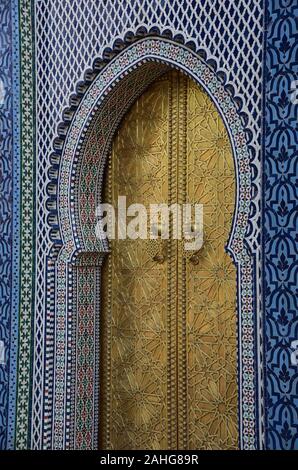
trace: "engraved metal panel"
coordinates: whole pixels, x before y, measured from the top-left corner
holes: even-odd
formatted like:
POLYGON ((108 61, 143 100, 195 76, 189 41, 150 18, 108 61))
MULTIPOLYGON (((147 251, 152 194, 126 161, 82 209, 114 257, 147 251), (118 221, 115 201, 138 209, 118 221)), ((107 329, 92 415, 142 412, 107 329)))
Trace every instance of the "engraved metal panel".
MULTIPOLYGON (((167 265, 156 263, 152 258, 144 240, 117 240, 111 242, 111 254, 104 268, 107 271, 104 276, 103 327, 103 358, 102 363, 104 384, 102 399, 104 403, 101 434, 103 448, 120 449, 167 448, 167 265)), ((168 136, 170 80, 162 80, 151 86, 149 90, 140 97, 129 112, 115 138, 112 153, 108 177, 109 196, 105 198, 117 206, 118 195, 126 195, 128 204, 141 203, 147 207, 151 203, 168 202, 168 136)))
POLYGON ((204 244, 198 255, 198 264, 187 263, 186 274, 187 308, 187 365, 189 449, 228 449, 237 447, 237 388, 236 365, 237 361, 236 330, 236 270, 229 255, 225 251, 224 246, 228 239, 234 209, 235 191, 234 166, 231 147, 225 127, 215 107, 206 94, 202 91, 190 80, 188 86, 187 111, 187 195, 189 202, 202 202, 204 209, 204 244))
POLYGON ((196 262, 184 251, 183 240, 170 240, 165 243, 166 251, 163 262, 157 262, 152 255, 159 245, 157 241, 135 240, 115 240, 110 243, 111 252, 104 266, 103 285, 101 351, 101 381, 100 444, 103 449, 228 449, 237 447, 236 320, 236 280, 235 268, 224 248, 232 222, 235 194, 235 181, 232 153, 226 129, 215 107, 205 93, 193 81, 173 70, 151 85, 132 107, 124 119, 115 137, 106 178, 105 200, 117 205, 118 196, 127 195, 127 205, 137 202, 148 207, 150 203, 202 203, 204 207, 204 246, 195 256, 196 262))

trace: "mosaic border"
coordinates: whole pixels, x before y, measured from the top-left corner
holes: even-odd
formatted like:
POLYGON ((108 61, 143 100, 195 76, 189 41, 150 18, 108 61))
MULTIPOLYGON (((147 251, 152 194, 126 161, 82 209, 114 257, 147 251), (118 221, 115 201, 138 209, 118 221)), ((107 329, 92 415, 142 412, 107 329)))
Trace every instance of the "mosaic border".
POLYGON ((34 143, 35 139, 34 132, 34 113, 33 52, 34 45, 33 36, 33 25, 34 21, 33 8, 34 1, 28 0, 20 0, 19 4, 20 24, 21 84, 21 152, 22 156, 21 175, 21 210, 22 214, 20 268, 20 284, 21 288, 19 309, 20 313, 19 326, 18 380, 16 410, 16 440, 15 445, 17 449, 28 449, 29 435, 31 372, 31 353, 33 306, 34 246, 34 209, 35 187, 34 157, 35 153, 34 143))
POLYGON ((19 298, 20 294, 19 275, 20 251, 20 230, 21 226, 20 187, 21 158, 20 137, 20 113, 19 109, 20 101, 20 55, 19 32, 19 23, 18 0, 12 0, 13 39, 13 268, 11 308, 10 358, 9 399, 7 442, 7 449, 13 449, 15 444, 16 405, 17 375, 18 353, 19 321, 19 298))

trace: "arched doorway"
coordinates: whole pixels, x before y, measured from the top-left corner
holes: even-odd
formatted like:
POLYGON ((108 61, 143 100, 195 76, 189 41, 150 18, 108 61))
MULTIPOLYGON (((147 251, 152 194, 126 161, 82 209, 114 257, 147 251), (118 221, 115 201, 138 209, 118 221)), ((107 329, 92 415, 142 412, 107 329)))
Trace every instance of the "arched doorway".
POLYGON ((79 84, 76 95, 71 97, 71 106, 65 109, 51 157, 50 182, 47 188, 50 232, 53 243, 47 263, 48 307, 47 311, 46 374, 44 385, 48 401, 44 409, 44 447, 86 449, 98 447, 99 411, 99 370, 101 366, 99 355, 99 320, 102 305, 100 287, 102 264, 107 248, 105 241, 95 236, 96 208, 101 199, 105 164, 112 140, 125 113, 155 79, 174 68, 182 71, 203 88, 220 114, 230 138, 235 169, 236 198, 232 225, 226 248, 233 258, 237 275, 238 410, 239 436, 239 448, 252 449, 261 447, 262 433, 258 434, 263 419, 262 360, 261 349, 256 346, 261 337, 258 320, 259 311, 254 301, 256 285, 259 281, 256 259, 258 255, 251 243, 252 218, 255 224, 258 211, 250 213, 255 204, 251 189, 257 175, 253 175, 249 152, 251 136, 246 127, 247 119, 241 100, 227 81, 225 74, 217 71, 213 61, 174 41, 156 37, 148 37, 136 41, 100 64, 94 62, 94 69, 86 72, 85 82, 79 84))
POLYGON ((128 205, 132 203, 152 204, 201 203, 204 209, 204 244, 198 252, 188 254, 183 247, 183 240, 114 240, 110 242, 110 253, 105 262, 103 270, 101 320, 100 447, 108 449, 232 449, 238 446, 236 310, 236 269, 224 248, 231 230, 235 201, 235 175, 232 151, 226 128, 216 108, 207 95, 194 81, 173 69, 159 78, 138 98, 124 118, 113 140, 111 156, 106 172, 104 187, 105 201, 117 206, 118 196, 126 195, 128 205))

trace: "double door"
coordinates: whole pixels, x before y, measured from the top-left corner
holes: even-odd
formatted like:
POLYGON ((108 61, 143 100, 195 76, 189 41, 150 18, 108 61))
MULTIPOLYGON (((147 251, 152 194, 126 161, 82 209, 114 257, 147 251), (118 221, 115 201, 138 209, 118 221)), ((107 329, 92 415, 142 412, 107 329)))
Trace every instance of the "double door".
POLYGON ((185 239, 174 239, 171 222, 169 239, 149 239, 150 220, 147 221, 148 239, 116 239, 110 241, 110 253, 107 257, 102 271, 100 389, 100 447, 108 449, 237 449, 238 435, 237 425, 236 334, 236 270, 225 248, 231 227, 235 200, 235 181, 232 151, 226 130, 216 108, 205 93, 191 79, 173 70, 155 81, 133 105, 123 120, 115 136, 105 179, 105 201, 117 206, 118 196, 126 196, 126 205, 137 203, 149 208, 150 204, 203 204, 203 245, 198 251, 185 250, 185 239))

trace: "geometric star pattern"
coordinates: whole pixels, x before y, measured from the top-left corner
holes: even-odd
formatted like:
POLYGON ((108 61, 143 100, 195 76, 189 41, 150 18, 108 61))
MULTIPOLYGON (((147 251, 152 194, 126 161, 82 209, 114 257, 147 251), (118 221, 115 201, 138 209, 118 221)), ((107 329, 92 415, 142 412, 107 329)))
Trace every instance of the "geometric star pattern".
POLYGON ((124 119, 116 135, 106 175, 105 200, 117 204, 118 195, 127 195, 127 205, 138 202, 143 204, 183 202, 202 203, 204 208, 204 245, 200 251, 198 264, 192 264, 183 247, 184 240, 110 240, 111 251, 104 268, 102 323, 101 400, 100 427, 101 447, 111 449, 232 449, 238 446, 236 359, 236 273, 231 259, 224 249, 231 228, 235 196, 235 181, 233 157, 226 129, 215 107, 207 95, 191 80, 173 70, 151 85, 135 103, 124 119), (163 263, 157 263, 152 256, 156 252, 164 256, 163 263))

